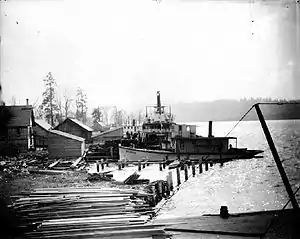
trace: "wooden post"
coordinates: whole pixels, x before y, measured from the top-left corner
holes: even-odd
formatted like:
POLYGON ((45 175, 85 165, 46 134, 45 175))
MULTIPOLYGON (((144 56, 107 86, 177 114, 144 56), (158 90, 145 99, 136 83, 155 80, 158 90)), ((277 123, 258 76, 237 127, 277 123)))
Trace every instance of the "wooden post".
POLYGON ((162 171, 162 163, 159 163, 159 170, 162 171))
POLYGON ((153 195, 153 199, 155 206, 158 202, 157 197, 157 194, 156 185, 152 185, 151 187, 153 195))
POLYGON ((163 181, 159 181, 159 186, 161 189, 161 196, 162 198, 165 197, 165 191, 166 193, 165 188, 165 186, 163 181))
POLYGON ((223 165, 222 153, 221 155, 220 153, 220 167, 224 166, 223 165))
POLYGON ((119 161, 118 165, 118 169, 121 170, 122 166, 121 164, 123 164, 119 161))
POLYGON ((166 178, 165 189, 165 196, 168 197, 170 196, 170 186, 169 173, 166 178))
POLYGON ((166 167, 166 162, 164 160, 163 165, 163 169, 167 168, 166 167))
POLYGON ((101 162, 101 169, 104 170, 104 164, 105 163, 101 162))
POLYGON ((199 160, 199 174, 201 174, 203 172, 201 160, 199 160))
POLYGON ((146 164, 144 163, 142 163, 142 168, 145 168, 146 164))
POLYGON ((162 188, 161 181, 160 181, 156 183, 157 192, 159 193, 157 193, 158 197, 159 202, 162 198, 162 188))
POLYGON ((172 171, 169 171, 168 176, 169 174, 169 181, 170 191, 173 191, 173 180, 172 171))
POLYGON ((138 171, 141 171, 141 163, 142 162, 138 161, 138 171))
POLYGON ((109 162, 106 162, 106 166, 109 167, 109 162))
POLYGON ((213 163, 214 162, 210 161, 210 167, 213 167, 213 163))
POLYGON ((208 162, 205 162, 205 171, 208 171, 208 162))
POLYGON ((100 170, 99 163, 98 159, 96 162, 96 167, 98 173, 100 170))
POLYGON ((185 177, 185 181, 189 180, 188 179, 188 168, 187 164, 184 164, 184 169, 185 177))
POLYGON ((123 161, 122 163, 122 168, 126 167, 125 166, 125 163, 123 161))
POLYGON ((195 164, 196 163, 192 162, 192 174, 194 178, 195 176, 195 164))
POLYGON ((113 146, 111 146, 110 149, 111 159, 113 159, 113 146))
POLYGON ((176 170, 177 176, 177 185, 179 186, 181 184, 180 177, 180 170, 177 166, 176 170))

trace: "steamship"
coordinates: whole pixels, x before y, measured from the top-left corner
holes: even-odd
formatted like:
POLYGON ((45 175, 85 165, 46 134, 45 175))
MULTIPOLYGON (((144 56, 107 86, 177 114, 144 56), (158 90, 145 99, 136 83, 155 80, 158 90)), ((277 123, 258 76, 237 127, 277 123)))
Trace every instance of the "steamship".
POLYGON ((157 102, 156 106, 146 106, 146 117, 141 130, 133 139, 126 139, 122 140, 119 146, 119 151, 120 161, 125 162, 131 162, 144 161, 153 162, 181 160, 192 160, 213 161, 222 162, 237 159, 247 159, 252 158, 264 151, 259 150, 250 150, 246 148, 237 148, 237 137, 214 137, 212 134, 212 121, 209 121, 209 132, 207 137, 196 135, 196 125, 178 124, 174 122, 174 117, 171 113, 171 108, 161 105, 160 93, 158 90, 157 95, 157 102), (152 114, 148 114, 148 110, 152 110, 152 114))

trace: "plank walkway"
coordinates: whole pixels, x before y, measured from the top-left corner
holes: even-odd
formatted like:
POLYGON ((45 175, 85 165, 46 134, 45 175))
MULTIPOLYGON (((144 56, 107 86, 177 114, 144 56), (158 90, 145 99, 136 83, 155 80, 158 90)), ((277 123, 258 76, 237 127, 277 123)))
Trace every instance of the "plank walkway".
POLYGON ((291 210, 283 210, 279 211, 268 211, 248 213, 234 214, 227 219, 223 219, 218 215, 212 215, 195 217, 183 218, 155 219, 150 223, 159 225, 161 223, 163 229, 168 232, 171 232, 173 238, 275 238, 273 239, 282 238, 300 238, 299 225, 297 227, 297 219, 291 210))

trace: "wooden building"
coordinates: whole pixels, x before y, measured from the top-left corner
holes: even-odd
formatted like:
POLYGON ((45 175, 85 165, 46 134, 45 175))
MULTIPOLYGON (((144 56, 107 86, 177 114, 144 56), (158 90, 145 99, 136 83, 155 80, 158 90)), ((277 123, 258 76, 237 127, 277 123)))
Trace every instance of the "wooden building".
POLYGON ((33 132, 34 138, 34 142, 35 148, 47 148, 48 144, 48 138, 49 130, 53 129, 52 128, 52 126, 43 120, 39 119, 36 119, 34 123, 33 132))
POLYGON ((81 122, 76 119, 72 118, 66 118, 63 122, 54 127, 54 130, 57 130, 71 134, 85 139, 88 141, 91 140, 93 128, 92 130, 89 126, 85 125, 81 122))
POLYGON ((5 150, 12 147, 21 153, 25 152, 29 149, 34 147, 33 142, 33 134, 32 130, 34 119, 33 109, 31 105, 28 105, 27 101, 27 105, 9 106, 0 106, 5 108, 0 109, 7 112, 8 111, 11 116, 6 127, 1 127, 0 131, 0 152, 4 153, 5 150))
POLYGON ((107 141, 120 140, 123 136, 123 127, 118 127, 98 134, 92 137, 92 142, 95 143, 103 143, 107 141))
POLYGON ((48 148, 49 156, 52 157, 59 157, 63 158, 78 157, 83 155, 85 148, 85 139, 68 133, 57 130, 51 130, 49 131, 48 142, 48 148))

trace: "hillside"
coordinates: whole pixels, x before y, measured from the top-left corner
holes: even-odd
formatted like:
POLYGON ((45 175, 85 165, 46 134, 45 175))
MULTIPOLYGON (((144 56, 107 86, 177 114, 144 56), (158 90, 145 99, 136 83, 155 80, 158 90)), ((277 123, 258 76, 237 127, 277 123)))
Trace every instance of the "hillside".
MULTIPOLYGON (((292 102, 296 102, 300 103, 300 100, 289 101, 287 100, 274 100, 266 98, 259 98, 257 99, 226 100, 218 100, 210 102, 179 103, 172 105, 172 110, 175 115, 176 121, 207 121, 211 120, 216 121, 232 121, 239 120, 249 109, 253 104, 260 102, 273 102, 277 103, 292 102)), ((260 105, 266 120, 296 119, 300 119, 300 104, 284 104, 282 105, 260 105)), ((253 108, 244 120, 257 120, 256 110, 253 108)))

